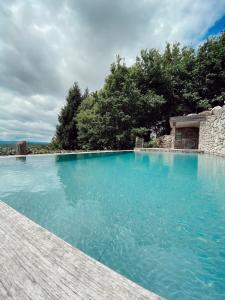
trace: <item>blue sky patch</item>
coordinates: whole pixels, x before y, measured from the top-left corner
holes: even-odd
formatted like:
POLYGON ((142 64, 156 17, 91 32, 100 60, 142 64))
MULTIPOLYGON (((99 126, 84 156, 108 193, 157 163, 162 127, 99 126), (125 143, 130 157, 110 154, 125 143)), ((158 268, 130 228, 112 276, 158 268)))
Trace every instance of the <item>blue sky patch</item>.
POLYGON ((225 28, 225 15, 223 15, 223 17, 216 21, 216 23, 210 28, 209 29, 206 34, 205 33, 204 39, 208 37, 209 36, 216 35, 223 31, 225 28))

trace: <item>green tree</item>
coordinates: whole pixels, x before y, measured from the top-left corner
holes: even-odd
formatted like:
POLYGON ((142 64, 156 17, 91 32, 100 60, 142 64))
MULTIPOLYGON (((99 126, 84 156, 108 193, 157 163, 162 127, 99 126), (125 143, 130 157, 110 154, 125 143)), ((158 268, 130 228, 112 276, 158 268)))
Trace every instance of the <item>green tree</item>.
POLYGON ((78 139, 79 147, 83 149, 103 149, 102 138, 101 134, 102 130, 100 116, 98 112, 97 99, 97 94, 93 94, 95 95, 91 95, 82 101, 79 110, 77 117, 78 139))
POLYGON ((198 70, 197 69, 198 77, 198 91, 202 98, 206 102, 211 106, 222 105, 225 99, 225 37, 225 30, 220 36, 214 37, 209 38, 204 44, 199 47, 197 54, 198 70))
POLYGON ((115 61, 111 66, 110 74, 106 77, 104 85, 101 90, 90 95, 86 94, 82 96, 77 86, 70 90, 66 105, 61 112, 54 142, 67 150, 79 147, 86 149, 124 149, 133 147, 136 136, 142 137, 147 141, 152 137, 158 136, 170 132, 169 117, 176 115, 183 115, 204 110, 211 106, 222 105, 225 99, 225 31, 218 36, 209 39, 195 50, 189 47, 181 47, 179 43, 167 44, 164 51, 160 52, 156 49, 142 50, 133 65, 128 67, 123 58, 117 56, 115 61))
POLYGON ((77 126, 76 122, 77 112, 82 100, 88 96, 88 90, 85 90, 85 93, 82 95, 79 87, 77 81, 70 90, 69 90, 65 106, 62 108, 58 118, 59 123, 56 128, 56 134, 52 141, 53 145, 63 149, 72 150, 76 149, 78 147, 77 138, 77 126))
POLYGON ((83 101, 80 107, 77 119, 78 133, 78 139, 81 147, 93 149, 127 149, 133 147, 137 135, 148 139, 152 131, 158 130, 160 114, 160 108, 165 101, 163 97, 150 90, 145 94, 141 94, 134 81, 131 74, 134 71, 127 67, 119 58, 111 67, 111 73, 107 78, 103 89, 99 92, 83 101))

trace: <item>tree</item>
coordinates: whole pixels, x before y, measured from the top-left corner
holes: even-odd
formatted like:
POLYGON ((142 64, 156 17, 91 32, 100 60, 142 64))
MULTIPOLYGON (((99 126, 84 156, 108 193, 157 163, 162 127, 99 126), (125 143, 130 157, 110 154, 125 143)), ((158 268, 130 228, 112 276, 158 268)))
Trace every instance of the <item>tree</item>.
POLYGON ((111 73, 107 78, 104 86, 102 90, 83 101, 80 107, 77 119, 78 135, 78 139, 81 147, 87 149, 128 149, 133 147, 135 142, 136 135, 149 139, 150 133, 159 129, 160 107, 165 101, 163 97, 150 90, 145 94, 141 94, 132 78, 130 69, 125 66, 124 62, 118 61, 112 65, 111 73))
POLYGON ((220 36, 214 37, 209 38, 204 44, 199 47, 197 54, 198 70, 197 69, 198 77, 198 91, 202 98, 207 101, 210 106, 222 105, 225 99, 225 37, 225 30, 220 36))
POLYGON ((77 138, 77 126, 76 122, 77 112, 82 100, 88 96, 88 90, 85 90, 85 91, 84 95, 82 95, 79 87, 77 81, 69 91, 66 99, 66 103, 64 107, 62 108, 58 118, 59 123, 56 128, 56 134, 53 140, 54 145, 56 145, 60 148, 69 150, 73 150, 77 148, 78 147, 77 138))
POLYGON ((147 141, 150 137, 157 136, 170 132, 169 117, 176 115, 183 115, 204 110, 216 105, 222 105, 225 99, 225 30, 221 35, 209 39, 195 50, 189 47, 181 47, 179 43, 167 44, 163 52, 153 49, 142 50, 135 63, 128 67, 123 59, 119 55, 111 66, 110 74, 106 78, 102 89, 90 95, 86 94, 82 96, 77 84, 69 92, 66 106, 62 109, 59 119, 55 140, 65 149, 73 149, 79 147, 86 149, 124 149, 133 148, 136 136, 142 137, 147 141))

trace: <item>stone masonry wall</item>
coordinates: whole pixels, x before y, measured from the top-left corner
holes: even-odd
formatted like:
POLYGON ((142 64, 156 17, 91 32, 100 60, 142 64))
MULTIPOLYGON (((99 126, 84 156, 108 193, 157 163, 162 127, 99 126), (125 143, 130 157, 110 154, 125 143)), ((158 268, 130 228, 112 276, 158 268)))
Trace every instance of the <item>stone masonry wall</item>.
POLYGON ((207 117, 206 121, 201 121, 200 125, 199 140, 199 149, 210 153, 224 154, 225 156, 225 105, 222 107, 216 107, 212 110, 212 114, 208 116, 207 117))
POLYGON ((159 148, 171 148, 172 144, 172 136, 170 135, 164 135, 162 136, 158 138, 157 137, 156 146, 159 148))

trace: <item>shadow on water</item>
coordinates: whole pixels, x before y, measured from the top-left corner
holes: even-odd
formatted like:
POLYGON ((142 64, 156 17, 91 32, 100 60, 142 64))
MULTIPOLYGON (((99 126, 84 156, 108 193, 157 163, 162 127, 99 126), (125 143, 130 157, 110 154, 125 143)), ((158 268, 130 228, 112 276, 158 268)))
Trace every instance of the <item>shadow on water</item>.
POLYGON ((22 157, 16 157, 16 161, 19 161, 25 163, 26 161, 26 156, 22 157))
MULTIPOLYGON (((116 156, 129 153, 129 152, 130 151, 122 151, 120 152, 111 152, 87 153, 70 154, 62 155, 57 155, 55 159, 56 162, 71 161, 75 160, 88 159, 98 158, 110 156, 116 156)), ((132 153, 132 151, 130 152, 131 153, 132 153)))

